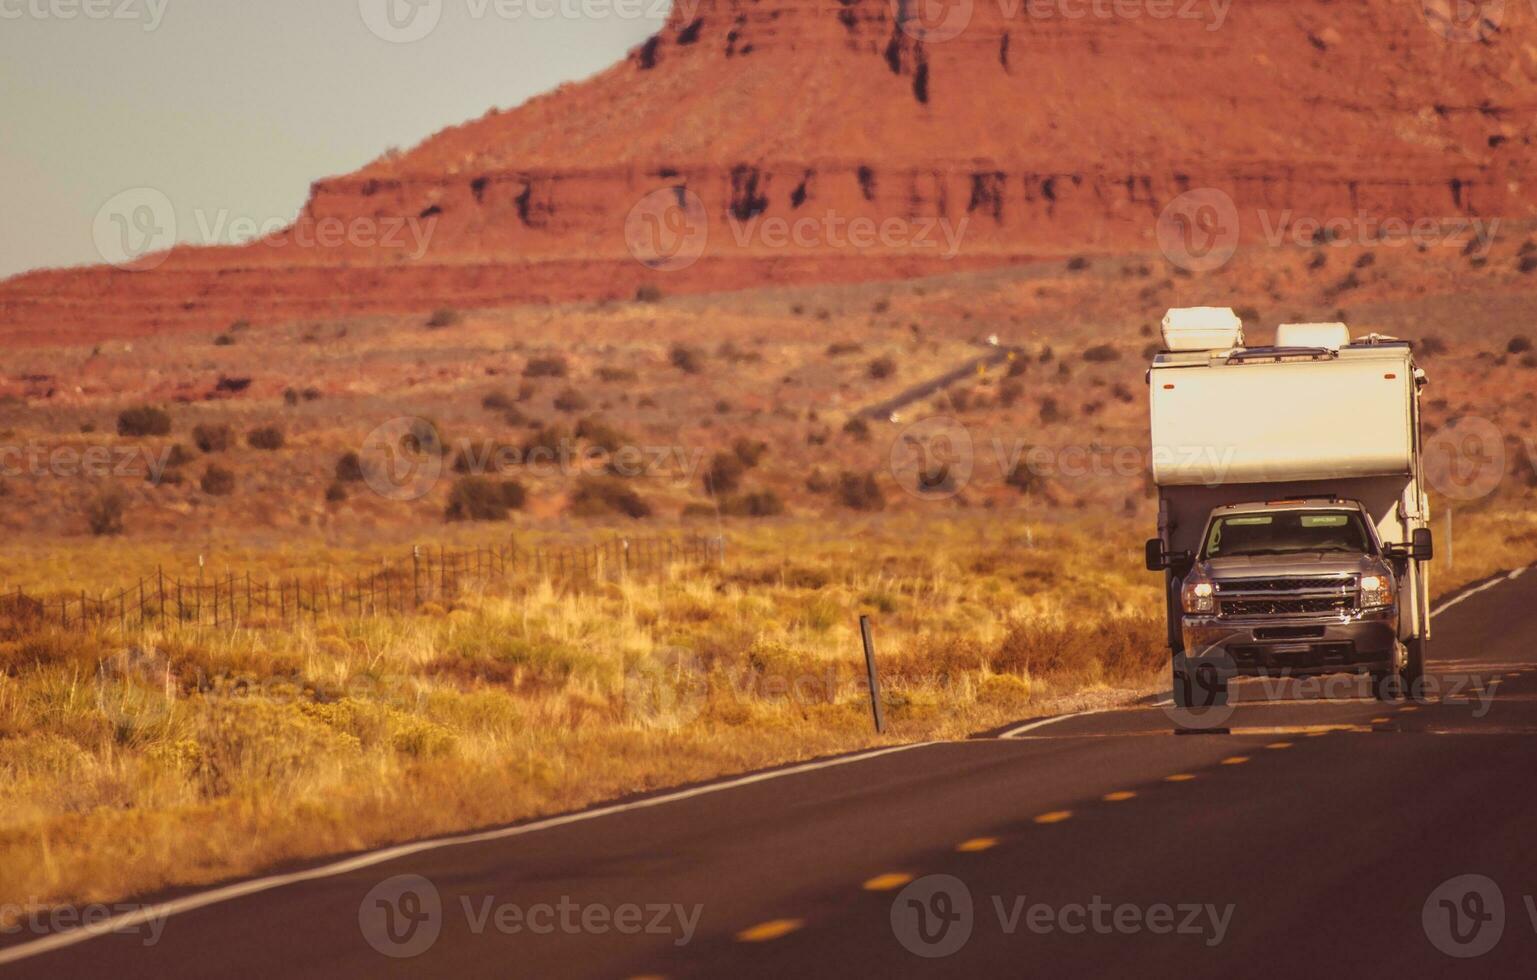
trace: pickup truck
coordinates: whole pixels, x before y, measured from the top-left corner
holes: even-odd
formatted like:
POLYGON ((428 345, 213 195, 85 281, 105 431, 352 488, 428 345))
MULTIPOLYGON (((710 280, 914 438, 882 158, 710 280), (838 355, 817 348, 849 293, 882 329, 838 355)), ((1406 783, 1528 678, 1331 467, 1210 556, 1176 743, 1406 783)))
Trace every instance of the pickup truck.
POLYGON ((1274 346, 1245 346, 1243 324, 1230 309, 1171 310, 1164 321, 1163 348, 1148 371, 1153 479, 1159 495, 1158 536, 1147 542, 1146 567, 1164 573, 1174 702, 1182 708, 1226 703, 1228 682, 1235 677, 1368 673, 1378 697, 1393 698, 1421 691, 1430 634, 1428 564, 1434 553, 1422 475, 1419 395, 1427 381, 1408 343, 1375 335, 1353 341, 1344 324, 1292 324, 1280 326, 1274 346))

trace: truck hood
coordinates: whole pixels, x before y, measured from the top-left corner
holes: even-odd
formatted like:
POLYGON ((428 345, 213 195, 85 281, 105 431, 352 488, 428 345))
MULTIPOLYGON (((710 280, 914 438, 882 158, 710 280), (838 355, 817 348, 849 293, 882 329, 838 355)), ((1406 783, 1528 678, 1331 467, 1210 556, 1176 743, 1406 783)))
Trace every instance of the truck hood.
POLYGON ((1205 563, 1206 570, 1214 578, 1241 578, 1276 575, 1326 575, 1377 572, 1380 567, 1377 559, 1367 554, 1349 554, 1337 552, 1305 552, 1285 555, 1235 556, 1214 558, 1205 563))

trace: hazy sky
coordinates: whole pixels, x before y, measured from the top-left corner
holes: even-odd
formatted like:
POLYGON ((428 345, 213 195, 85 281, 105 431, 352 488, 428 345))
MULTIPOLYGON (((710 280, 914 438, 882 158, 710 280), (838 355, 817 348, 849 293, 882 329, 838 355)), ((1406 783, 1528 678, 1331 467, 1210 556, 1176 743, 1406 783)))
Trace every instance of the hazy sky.
POLYGON ((102 206, 120 192, 145 187, 162 191, 175 207, 178 240, 229 239, 228 221, 285 222, 298 214, 312 179, 354 170, 392 146, 408 148, 428 134, 605 68, 662 26, 668 0, 0 0, 0 199, 5 217, 0 242, 0 277, 36 267, 101 262, 93 228, 102 206))

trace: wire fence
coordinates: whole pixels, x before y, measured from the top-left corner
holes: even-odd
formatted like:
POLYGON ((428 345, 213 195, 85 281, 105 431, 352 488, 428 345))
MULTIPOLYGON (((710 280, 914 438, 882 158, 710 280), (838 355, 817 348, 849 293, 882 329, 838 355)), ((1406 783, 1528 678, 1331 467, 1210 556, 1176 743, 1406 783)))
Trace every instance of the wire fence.
POLYGON ((83 590, 77 593, 31 594, 20 588, 0 594, 0 633, 18 634, 46 627, 86 631, 115 625, 125 630, 144 627, 207 626, 226 628, 291 625, 304 620, 411 613, 430 603, 448 605, 470 588, 523 578, 569 581, 592 581, 659 572, 673 565, 718 563, 724 561, 725 538, 695 535, 684 537, 618 537, 594 544, 520 548, 515 543, 456 551, 417 546, 407 559, 368 573, 336 573, 275 579, 231 572, 212 576, 200 567, 195 578, 158 572, 123 588, 93 595, 83 590))

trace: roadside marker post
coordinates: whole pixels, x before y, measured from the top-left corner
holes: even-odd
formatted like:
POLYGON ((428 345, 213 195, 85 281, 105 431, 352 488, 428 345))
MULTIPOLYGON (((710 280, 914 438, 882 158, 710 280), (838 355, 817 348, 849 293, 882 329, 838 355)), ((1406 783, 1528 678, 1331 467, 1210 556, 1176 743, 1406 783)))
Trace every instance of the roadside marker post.
POLYGON ((878 734, 885 734, 885 726, 881 702, 877 669, 870 620, 868 615, 860 615, 860 627, 865 655, 870 694, 875 727, 878 734))

